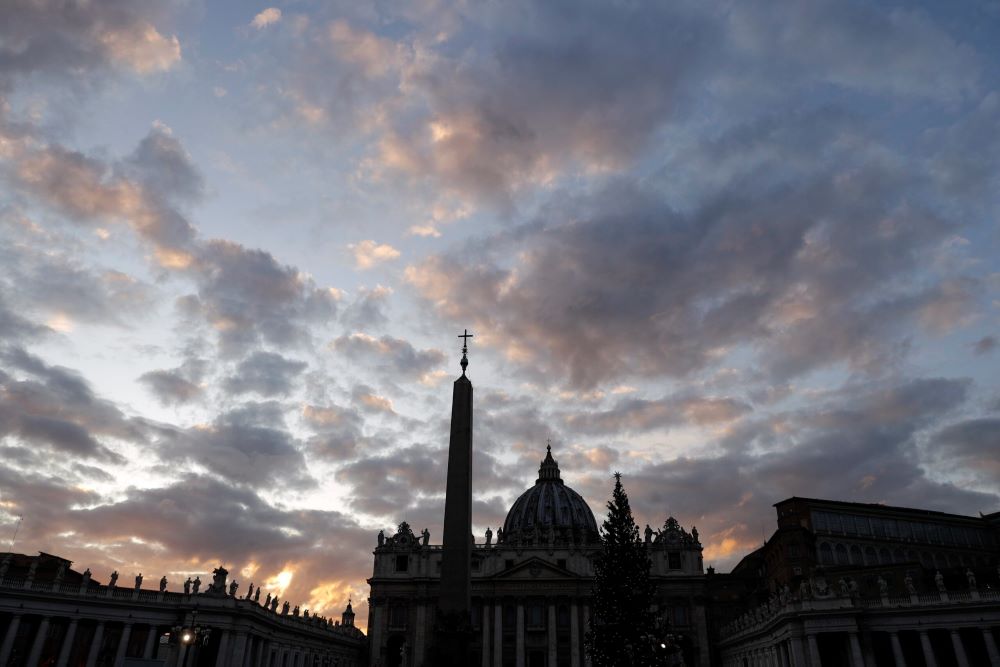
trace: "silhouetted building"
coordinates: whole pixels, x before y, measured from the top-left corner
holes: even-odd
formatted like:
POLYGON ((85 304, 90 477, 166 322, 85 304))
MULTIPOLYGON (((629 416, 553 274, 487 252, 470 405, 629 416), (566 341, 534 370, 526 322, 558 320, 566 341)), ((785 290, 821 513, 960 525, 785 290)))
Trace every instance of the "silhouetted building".
POLYGON ((349 603, 339 622, 278 607, 276 599, 266 606, 259 599, 238 597, 234 585, 225 583, 227 572, 221 567, 203 590, 186 584, 186 592, 167 592, 165 578, 156 589, 143 588, 141 575, 119 588, 116 573, 106 586, 91 580, 89 570, 82 574, 70 569, 71 561, 41 552, 37 557, 8 553, 0 557, 0 667, 48 665, 58 666, 108 667, 131 664, 156 665, 210 665, 218 667, 266 667, 296 665, 360 667, 366 663, 367 646, 363 633, 354 626, 354 614, 349 603))
MULTIPOLYGON (((438 663, 430 656, 440 609, 459 609, 468 595, 470 632, 465 640, 466 664, 487 667, 590 667, 582 642, 589 623, 594 560, 601 550, 596 520, 585 500, 564 482, 549 447, 534 484, 513 503, 494 542, 491 532, 478 544, 470 534, 466 511, 471 511, 471 462, 472 388, 466 376, 463 349, 463 375, 455 383, 451 443, 449 454, 444 547, 430 544, 426 532, 417 537, 405 521, 391 537, 380 533, 374 556, 368 623, 372 667, 430 666, 438 663), (448 552, 461 530, 467 568, 450 566, 459 550, 448 552), (463 590, 467 575, 470 587, 463 590)), ((647 527, 646 536, 657 593, 657 614, 665 634, 682 649, 686 665, 709 665, 702 548, 696 530, 687 532, 671 517, 658 532, 647 527)))
POLYGON ((727 587, 743 598, 742 603, 717 600, 714 607, 721 664, 737 666, 767 664, 817 667, 821 665, 1000 665, 997 630, 1000 625, 999 514, 971 517, 926 510, 793 497, 776 504, 778 529, 764 545, 744 558, 729 575, 720 575, 712 588, 727 587))

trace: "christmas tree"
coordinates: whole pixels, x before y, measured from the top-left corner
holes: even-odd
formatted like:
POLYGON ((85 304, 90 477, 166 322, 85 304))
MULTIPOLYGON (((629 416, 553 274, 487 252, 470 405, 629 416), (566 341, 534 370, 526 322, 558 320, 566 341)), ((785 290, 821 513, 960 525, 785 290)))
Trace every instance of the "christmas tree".
POLYGON ((593 595, 593 615, 590 629, 586 635, 586 649, 595 667, 621 667, 666 665, 670 662, 659 636, 654 615, 650 608, 654 598, 654 591, 649 578, 651 563, 632 515, 627 495, 621 483, 621 473, 615 473, 615 485, 612 498, 608 503, 608 515, 602 526, 603 551, 596 561, 593 595))

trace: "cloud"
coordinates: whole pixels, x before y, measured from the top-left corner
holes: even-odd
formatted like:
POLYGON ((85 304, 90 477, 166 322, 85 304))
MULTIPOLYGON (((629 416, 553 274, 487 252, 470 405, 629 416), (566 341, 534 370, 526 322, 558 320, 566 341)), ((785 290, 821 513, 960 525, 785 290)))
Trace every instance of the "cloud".
POLYGON ((300 443, 284 428, 284 410, 276 403, 244 403, 238 407, 220 414, 209 424, 198 425, 184 430, 176 429, 158 444, 161 459, 172 461, 184 460, 190 465, 208 471, 231 484, 251 486, 272 483, 302 488, 314 486, 316 482, 309 473, 300 443))
POLYGON ((983 481, 987 488, 995 488, 1000 479, 1000 465, 995 454, 997 444, 1000 440, 1000 419, 993 417, 973 418, 952 424, 942 429, 930 439, 929 450, 946 467, 959 469, 983 481))
POLYGON ((364 240, 357 243, 348 245, 348 249, 352 251, 357 268, 362 269, 368 269, 382 263, 396 259, 400 256, 401 252, 387 244, 379 244, 372 240, 364 240))
POLYGON ((357 362, 361 361, 372 362, 389 377, 399 376, 413 378, 423 377, 439 368, 445 362, 445 355, 440 350, 432 349, 419 350, 407 341, 386 335, 376 338, 363 333, 355 333, 334 339, 330 345, 333 350, 357 362))
POLYGON ((385 310, 389 298, 393 292, 391 288, 381 285, 372 288, 363 287, 359 289, 354 301, 341 313, 341 320, 345 326, 355 330, 364 330, 382 326, 388 321, 385 310))
POLYGON ((155 24, 164 20, 167 12, 172 8, 169 3, 148 3, 125 0, 67 5, 57 2, 21 0, 10 0, 0 8, 0 77, 12 74, 50 75, 73 81, 74 86, 97 75, 104 69, 121 67, 143 75, 170 69, 182 58, 178 37, 161 33, 155 24))
POLYGON ((97 396, 83 377, 67 368, 53 366, 17 347, 0 348, 0 357, 11 374, 0 374, 0 437, 14 437, 27 443, 43 444, 62 454, 107 462, 121 463, 123 459, 104 439, 118 439, 136 443, 147 442, 149 434, 145 424, 127 417, 112 403, 97 396))
POLYGON ((999 344, 994 336, 984 336, 972 344, 973 352, 978 356, 987 355, 993 352, 999 344))
POLYGON ((620 401, 609 410, 576 412, 565 414, 566 427, 571 433, 588 434, 621 434, 643 432, 676 426, 694 425, 703 427, 731 422, 751 412, 752 408, 744 402, 730 398, 698 397, 667 397, 659 400, 631 399, 620 401))
POLYGON ((181 58, 180 44, 176 36, 166 37, 160 34, 152 24, 145 23, 118 30, 108 30, 100 33, 98 39, 113 62, 127 67, 141 74, 164 71, 174 66, 181 58))
POLYGON ((203 388, 194 380, 186 376, 190 375, 182 368, 168 370, 157 370, 146 372, 139 377, 138 381, 145 385, 157 398, 163 405, 174 405, 188 403, 200 397, 203 393, 203 388))
POLYGON ((236 368, 235 374, 225 379, 222 387, 231 394, 243 394, 253 392, 265 397, 286 396, 292 391, 295 379, 307 368, 307 363, 288 359, 276 353, 257 351, 241 361, 236 368))
POLYGON ((263 10, 256 15, 251 22, 251 26, 259 30, 261 30, 280 21, 282 17, 282 11, 279 9, 274 7, 270 7, 263 10))

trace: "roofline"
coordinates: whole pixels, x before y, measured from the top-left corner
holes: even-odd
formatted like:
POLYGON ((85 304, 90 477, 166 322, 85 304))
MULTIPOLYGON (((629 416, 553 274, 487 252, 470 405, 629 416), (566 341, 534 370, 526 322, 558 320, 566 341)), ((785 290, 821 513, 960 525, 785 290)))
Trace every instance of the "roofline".
POLYGON ((805 497, 793 496, 772 504, 773 507, 792 501, 803 501, 845 507, 886 510, 952 518, 958 518, 980 522, 983 520, 983 516, 973 516, 944 512, 933 510, 887 505, 879 503, 865 503, 805 497))

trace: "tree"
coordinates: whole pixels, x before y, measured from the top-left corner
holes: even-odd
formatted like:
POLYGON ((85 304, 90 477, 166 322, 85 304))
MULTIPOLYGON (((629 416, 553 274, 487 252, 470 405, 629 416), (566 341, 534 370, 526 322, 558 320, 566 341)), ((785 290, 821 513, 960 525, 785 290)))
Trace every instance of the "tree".
POLYGON ((593 615, 590 628, 585 637, 586 649, 595 667, 621 667, 667 665, 668 659, 662 646, 651 605, 654 599, 654 590, 649 577, 651 563, 631 512, 628 497, 622 485, 620 473, 616 473, 612 499, 607 503, 608 515, 602 526, 602 539, 603 551, 596 561, 593 594, 593 615))

